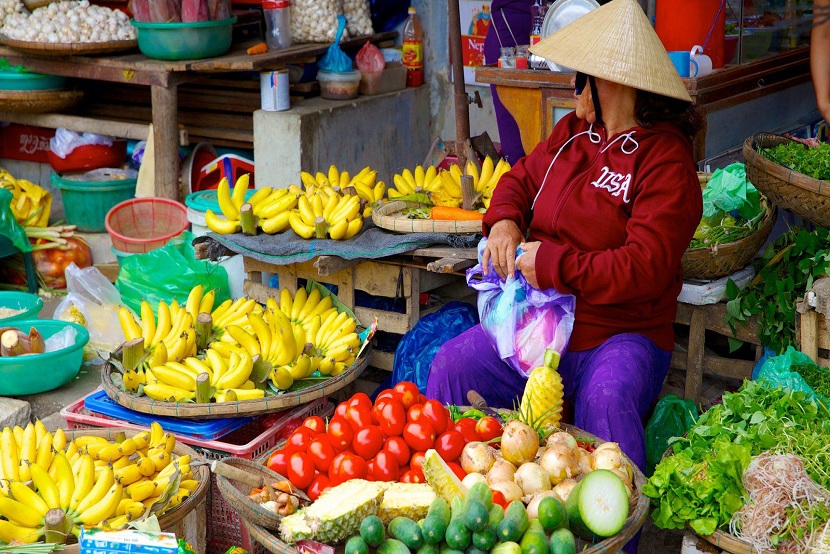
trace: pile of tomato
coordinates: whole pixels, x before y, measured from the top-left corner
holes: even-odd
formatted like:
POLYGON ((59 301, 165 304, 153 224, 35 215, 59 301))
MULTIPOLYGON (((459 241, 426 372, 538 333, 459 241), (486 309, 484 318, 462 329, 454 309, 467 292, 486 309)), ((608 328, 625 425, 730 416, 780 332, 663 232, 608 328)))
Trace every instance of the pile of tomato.
POLYGON ((466 443, 476 441, 489 442, 501 436, 501 424, 493 417, 484 417, 480 419, 462 418, 454 422, 448 409, 437 400, 428 400, 412 382, 401 382, 377 395, 374 404, 365 393, 358 393, 338 405, 328 424, 319 416, 308 417, 287 437, 283 446, 270 455, 267 464, 270 469, 285 477, 314 500, 327 488, 351 479, 416 483, 424 482, 422 463, 426 450, 433 447, 460 479, 466 474, 457 462, 466 443))

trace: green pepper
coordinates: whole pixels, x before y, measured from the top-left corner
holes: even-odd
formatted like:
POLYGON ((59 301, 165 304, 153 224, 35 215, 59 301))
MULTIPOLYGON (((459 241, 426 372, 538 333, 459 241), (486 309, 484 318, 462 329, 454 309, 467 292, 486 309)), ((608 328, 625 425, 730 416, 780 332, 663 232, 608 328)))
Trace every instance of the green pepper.
POLYGON ((461 414, 461 418, 468 418, 478 420, 482 418, 486 415, 483 411, 473 408, 468 410, 461 414))

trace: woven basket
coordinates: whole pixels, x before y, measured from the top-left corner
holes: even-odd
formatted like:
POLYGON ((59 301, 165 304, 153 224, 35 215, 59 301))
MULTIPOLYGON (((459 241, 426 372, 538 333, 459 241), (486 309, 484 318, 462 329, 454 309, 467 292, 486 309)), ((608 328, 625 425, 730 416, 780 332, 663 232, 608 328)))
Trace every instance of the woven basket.
POLYGON ((809 222, 821 227, 830 227, 830 182, 817 180, 783 166, 763 156, 759 150, 792 142, 792 139, 769 133, 756 133, 744 142, 743 151, 748 179, 775 204, 794 213, 809 222))
POLYGON ((759 551, 750 544, 733 536, 726 532, 717 530, 711 535, 700 537, 724 551, 733 554, 775 554, 779 552, 777 549, 773 550, 767 550, 759 551))
POLYGON ((66 56, 86 54, 99 54, 123 52, 137 48, 137 39, 87 43, 53 43, 26 41, 14 39, 0 34, 0 43, 20 51, 31 54, 43 56, 66 56))
POLYGON ((27 113, 41 113, 58 112, 72 108, 80 101, 83 95, 83 91, 63 90, 44 90, 36 91, 22 90, 18 91, 10 90, 0 90, 0 112, 27 113))
POLYGON ((52 3, 58 0, 23 0, 23 3, 27 10, 34 11, 35 9, 47 6, 52 3))
POLYGON ((405 209, 410 208, 431 207, 427 204, 397 200, 383 205, 373 211, 372 220, 375 225, 381 228, 402 233, 432 233, 467 234, 478 233, 482 232, 482 221, 449 221, 425 219, 412 219, 401 213, 405 209))

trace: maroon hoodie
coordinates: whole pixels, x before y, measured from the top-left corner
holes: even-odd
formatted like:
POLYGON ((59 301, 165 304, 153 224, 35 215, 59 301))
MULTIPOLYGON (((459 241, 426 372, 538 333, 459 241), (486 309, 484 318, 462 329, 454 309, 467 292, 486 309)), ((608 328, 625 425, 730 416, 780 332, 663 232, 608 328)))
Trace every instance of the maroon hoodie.
POLYGON ((673 351, 673 321, 676 314, 676 300, 682 285, 682 257, 702 216, 702 197, 692 153, 692 143, 672 124, 659 123, 648 129, 638 126, 608 140, 603 128, 594 129, 571 113, 556 125, 551 135, 501 178, 483 222, 485 235, 498 220, 512 219, 523 232, 530 231, 530 240, 542 241, 536 257, 536 272, 540 288, 574 294, 577 298, 575 323, 569 349, 576 351, 596 347, 616 333, 642 333, 664 350, 673 351))

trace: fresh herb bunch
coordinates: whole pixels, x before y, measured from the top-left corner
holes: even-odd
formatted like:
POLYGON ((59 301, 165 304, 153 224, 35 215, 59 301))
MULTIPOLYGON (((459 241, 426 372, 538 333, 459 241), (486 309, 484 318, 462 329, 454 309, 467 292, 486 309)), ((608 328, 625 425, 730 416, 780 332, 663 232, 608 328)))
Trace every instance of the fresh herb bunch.
POLYGON ((736 218, 728 214, 721 219, 718 225, 710 226, 704 221, 699 224, 693 238, 690 243, 689 248, 693 249, 698 248, 707 248, 721 244, 727 243, 736 242, 751 235, 759 228, 762 217, 758 217, 751 220, 747 220, 742 218, 736 218))
POLYGON ((791 371, 797 372, 816 394, 817 393, 825 398, 830 398, 830 372, 821 368, 814 364, 803 364, 791 366, 791 371))
POLYGON ((790 345, 796 345, 795 320, 796 301, 812 286, 814 280, 827 275, 830 262, 830 231, 821 227, 811 232, 798 228, 793 228, 768 247, 756 265, 756 276, 750 284, 741 291, 731 279, 727 283, 726 321, 734 331, 737 324, 754 316, 758 316, 758 335, 762 345, 770 347, 780 354, 790 345))
POLYGON ((830 180, 830 143, 820 143, 818 147, 809 148, 802 144, 794 141, 769 148, 762 149, 762 155, 768 159, 793 170, 819 180, 830 180))

